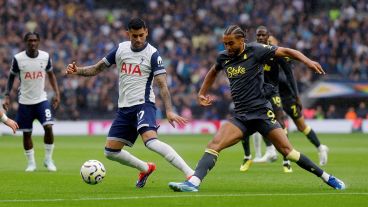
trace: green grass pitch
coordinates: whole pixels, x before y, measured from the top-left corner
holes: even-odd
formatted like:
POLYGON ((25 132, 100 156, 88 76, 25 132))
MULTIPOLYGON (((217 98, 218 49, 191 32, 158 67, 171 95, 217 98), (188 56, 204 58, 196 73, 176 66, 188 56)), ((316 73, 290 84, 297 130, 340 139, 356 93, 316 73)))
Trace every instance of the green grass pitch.
MULTIPOLYGON (((81 136, 69 137, 56 136, 54 159, 59 171, 54 173, 48 172, 42 165, 44 150, 41 137, 34 137, 37 166, 37 171, 32 173, 23 172, 26 166, 25 156, 22 147, 22 137, 0 136, 0 207, 5 206, 49 207, 58 206, 125 206, 183 206, 187 207, 196 206, 217 207, 230 206, 249 206, 253 207, 262 206, 302 207, 317 206, 331 207, 346 206, 368 206, 368 134, 350 134, 344 135, 320 134, 320 138, 322 142, 330 147, 329 160, 324 169, 346 182, 348 189, 344 191, 336 191, 326 185, 318 178, 293 164, 294 173, 288 174, 282 173, 281 156, 275 163, 253 164, 250 170, 245 173, 240 172, 239 168, 243 155, 240 143, 222 152, 215 167, 208 175, 201 186, 199 193, 180 193, 172 192, 168 187, 168 181, 183 181, 184 177, 182 173, 170 165, 160 156, 145 148, 141 140, 138 140, 133 148, 127 148, 131 153, 144 160, 157 163, 157 169, 150 177, 144 189, 135 189, 135 182, 139 171, 108 160, 103 156, 103 149, 105 141, 104 136, 96 137, 81 136), (84 183, 79 174, 79 169, 83 162, 90 159, 96 159, 104 163, 107 170, 107 175, 101 184, 93 186, 84 183)), ((172 145, 193 169, 203 153, 207 142, 211 139, 211 135, 172 136, 162 135, 160 139, 172 145)), ((289 137, 295 148, 307 155, 314 161, 318 161, 317 151, 301 133, 293 133, 289 137)))

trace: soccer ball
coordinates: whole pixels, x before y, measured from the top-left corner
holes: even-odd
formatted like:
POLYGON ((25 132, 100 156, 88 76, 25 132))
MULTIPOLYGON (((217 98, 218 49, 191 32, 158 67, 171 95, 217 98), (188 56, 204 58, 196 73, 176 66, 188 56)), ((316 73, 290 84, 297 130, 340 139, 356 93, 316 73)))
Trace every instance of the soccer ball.
POLYGON ((103 164, 97 160, 87 160, 82 166, 80 170, 80 173, 84 182, 85 182, 88 184, 93 185, 97 184, 101 182, 105 176, 106 172, 106 170, 103 164))

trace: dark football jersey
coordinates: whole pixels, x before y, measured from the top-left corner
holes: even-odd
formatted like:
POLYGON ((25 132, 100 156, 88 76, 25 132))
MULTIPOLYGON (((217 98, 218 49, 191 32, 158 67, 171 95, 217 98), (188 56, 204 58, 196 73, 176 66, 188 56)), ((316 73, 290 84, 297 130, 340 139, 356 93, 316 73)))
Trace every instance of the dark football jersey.
POLYGON ((280 62, 280 66, 282 69, 279 74, 279 92, 282 100, 283 99, 295 99, 298 95, 298 90, 296 81, 294 77, 291 64, 291 60, 287 58, 284 60, 286 61, 280 62))
POLYGON ((266 60, 263 66, 264 74, 264 79, 265 83, 271 84, 274 87, 275 93, 278 93, 279 79, 279 69, 280 71, 279 65, 279 61, 283 60, 281 58, 273 57, 269 58, 271 59, 266 60))
POLYGON ((242 53, 235 57, 228 56, 227 52, 223 51, 218 55, 215 70, 223 70, 229 79, 231 92, 235 107, 235 113, 244 114, 266 107, 270 107, 270 104, 265 97, 263 86, 264 84, 264 78, 263 65, 267 59, 268 60, 274 56, 277 47, 273 46, 256 43, 250 43, 245 45, 245 49, 242 53))

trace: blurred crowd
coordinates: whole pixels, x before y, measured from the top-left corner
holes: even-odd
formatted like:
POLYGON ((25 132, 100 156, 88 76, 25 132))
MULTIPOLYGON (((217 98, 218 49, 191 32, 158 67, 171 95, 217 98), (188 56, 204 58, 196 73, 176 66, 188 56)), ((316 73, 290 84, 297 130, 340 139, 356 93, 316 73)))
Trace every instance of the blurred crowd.
MULTIPOLYGON (((160 50, 167 70, 169 87, 175 109, 178 113, 190 119, 224 119, 233 108, 227 79, 223 76, 218 79, 211 91, 216 97, 215 105, 206 110, 197 105, 196 98, 198 90, 206 73, 215 60, 217 52, 224 49, 221 39, 224 28, 230 24, 238 24, 247 30, 247 41, 255 41, 255 28, 260 25, 265 25, 281 41, 280 45, 297 49, 313 59, 319 61, 329 75, 356 80, 368 80, 368 2, 364 0, 336 1, 300 0, 263 1, 251 0, 191 0, 187 1, 171 0, 100 1, 88 0, 0 0, 0 92, 4 92, 13 55, 25 49, 21 38, 28 31, 35 31, 41 34, 41 49, 50 53, 62 96, 62 104, 56 112, 56 119, 111 119, 114 115, 117 105, 118 91, 117 70, 112 68, 94 77, 64 77, 64 69, 67 64, 76 61, 78 66, 93 64, 100 60, 118 43, 127 40, 126 32, 126 23, 133 17, 141 17, 147 21, 149 29, 149 42, 160 50)), ((319 78, 300 64, 296 63, 294 71, 300 90, 304 90, 319 78)), ((158 118, 165 118, 164 108, 161 101, 157 98, 158 118)), ((12 110, 8 113, 14 113, 17 107, 15 89, 10 97, 13 101, 12 110)), ((48 94, 52 98, 52 89, 48 86, 48 94)))

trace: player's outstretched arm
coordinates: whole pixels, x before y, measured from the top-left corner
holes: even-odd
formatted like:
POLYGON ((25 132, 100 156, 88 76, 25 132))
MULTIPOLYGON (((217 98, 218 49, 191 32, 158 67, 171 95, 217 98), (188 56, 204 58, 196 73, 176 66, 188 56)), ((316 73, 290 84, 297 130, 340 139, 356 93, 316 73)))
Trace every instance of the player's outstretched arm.
POLYGON ((198 101, 200 105, 204 106, 208 106, 212 104, 214 100, 215 99, 211 96, 206 94, 208 90, 212 85, 216 79, 218 72, 215 68, 215 65, 213 65, 206 75, 206 76, 202 85, 199 91, 198 96, 198 101))
POLYGON ((89 66, 81 67, 76 66, 76 64, 74 61, 72 64, 68 64, 67 68, 66 69, 66 74, 85 76, 94 76, 106 69, 109 67, 101 60, 99 62, 94 65, 89 66))
POLYGON ((162 74, 155 76, 155 80, 160 90, 160 94, 163 102, 165 106, 166 111, 166 115, 169 122, 174 128, 175 126, 175 121, 179 126, 183 126, 187 123, 187 119, 184 118, 180 116, 173 112, 172 102, 171 101, 171 97, 167 84, 166 78, 166 74, 162 74))
POLYGON ((5 113, 4 112, 0 112, 1 121, 6 125, 9 126, 12 130, 14 134, 17 131, 15 130, 19 128, 19 127, 17 123, 13 120, 7 117, 5 113))
POLYGON ((319 63, 310 59, 300 52, 296 50, 290 48, 278 47, 275 53, 275 56, 280 57, 289 57, 296 60, 303 62, 308 68, 314 71, 319 74, 325 74, 325 71, 324 71, 319 63))

